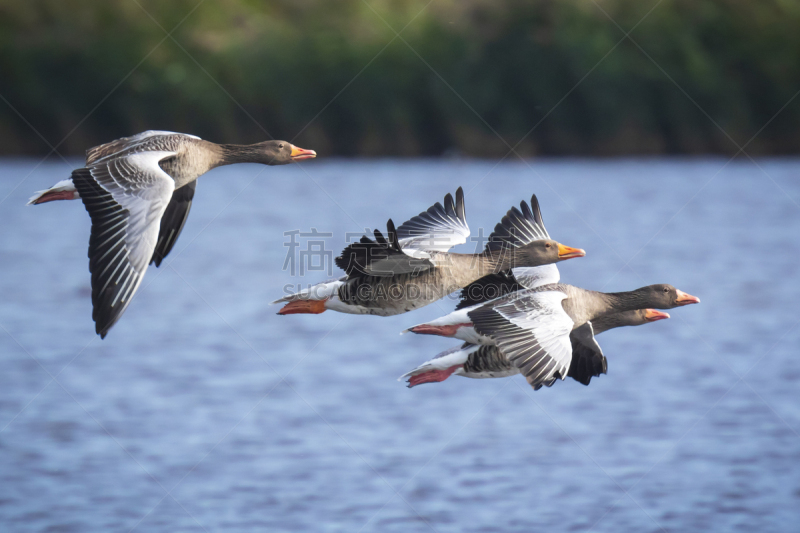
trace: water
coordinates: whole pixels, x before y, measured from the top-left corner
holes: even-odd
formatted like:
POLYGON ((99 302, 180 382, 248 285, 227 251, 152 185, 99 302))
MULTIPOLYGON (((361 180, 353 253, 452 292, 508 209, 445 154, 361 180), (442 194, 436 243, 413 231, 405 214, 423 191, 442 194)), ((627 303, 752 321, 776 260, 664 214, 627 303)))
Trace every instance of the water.
POLYGON ((219 169, 202 178, 189 221, 171 256, 160 269, 151 268, 129 310, 103 342, 93 334, 87 257, 89 219, 78 201, 24 207, 28 195, 68 175, 67 164, 20 160, 0 161, 1 227, 0 326, 0 529, 11 531, 347 531, 351 532, 608 531, 789 531, 800 519, 799 299, 800 159, 725 162, 715 158, 680 160, 542 160, 525 164, 466 161, 315 161, 299 166, 270 168, 248 165, 219 169), (283 270, 288 230, 331 232, 325 247, 338 253, 348 233, 407 219, 460 185, 464 186, 472 235, 489 232, 509 207, 537 192, 550 235, 568 245, 586 248, 588 257, 561 263, 562 280, 609 292, 665 281, 701 298, 703 304, 672 310, 672 320, 609 332, 598 338, 609 359, 609 372, 586 387, 569 380, 534 393, 520 377, 482 381, 453 377, 443 383, 405 389, 396 377, 454 343, 445 339, 397 334, 404 328, 450 311, 447 300, 391 319, 337 314, 278 316, 268 303, 282 294, 284 285, 326 279, 327 272, 307 272, 303 279, 283 270))

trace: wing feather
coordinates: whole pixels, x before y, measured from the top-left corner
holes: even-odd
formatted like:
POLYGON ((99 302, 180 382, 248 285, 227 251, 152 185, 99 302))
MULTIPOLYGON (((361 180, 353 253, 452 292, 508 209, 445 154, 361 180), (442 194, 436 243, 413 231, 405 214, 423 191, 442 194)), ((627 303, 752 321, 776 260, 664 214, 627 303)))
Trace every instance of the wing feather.
MULTIPOLYGON (((534 267, 518 267, 511 270, 485 276, 463 288, 460 295, 460 301, 456 308, 461 309, 489 301, 513 292, 557 283, 560 279, 559 271, 555 264, 534 267)), ((530 206, 522 200, 519 209, 512 207, 497 225, 488 240, 485 250, 498 253, 539 240, 550 238, 544 225, 536 195, 532 195, 530 206)))
POLYGON ((486 247, 487 251, 498 251, 510 247, 516 248, 535 241, 550 238, 544 225, 536 195, 531 196, 531 208, 524 200, 520 204, 520 209, 512 207, 498 224, 490 235, 486 247))
POLYGON ((429 259, 410 256, 400 247, 396 229, 391 219, 387 223, 387 234, 386 238, 378 229, 374 230, 375 241, 363 236, 359 241, 348 246, 344 249, 341 255, 335 258, 336 265, 347 273, 348 277, 367 276, 390 277, 400 274, 417 273, 433 268, 433 264, 429 259))
POLYGON ((196 188, 197 181, 194 181, 174 191, 170 201, 161 219, 158 238, 154 252, 151 261, 158 267, 174 246, 188 218, 196 188))
POLYGON ((529 292, 525 291, 506 298, 502 301, 484 305, 470 312, 469 316, 477 332, 494 339, 499 349, 513 365, 519 368, 534 389, 552 385, 556 379, 564 379, 569 369, 572 351, 569 336, 573 323, 562 307, 561 302, 567 296, 561 291, 529 292))
POLYGON ((572 361, 569 369, 568 376, 585 385, 589 385, 591 378, 607 372, 607 360, 595 338, 593 328, 592 322, 587 322, 571 332, 570 339, 572 347, 572 361))
POLYGON ((143 277, 156 245, 160 220, 174 191, 174 180, 159 167, 158 162, 165 158, 174 156, 175 152, 133 152, 122 161, 113 159, 93 164, 89 167, 75 170, 71 176, 92 221, 89 253, 92 290, 93 312, 97 333, 104 337, 128 306, 143 277))
POLYGON ((466 220, 463 189, 459 187, 456 192, 455 202, 452 195, 448 193, 444 199, 444 205, 438 202, 425 211, 403 223, 396 229, 400 247, 410 255, 422 255, 418 252, 434 251, 446 252, 456 245, 465 243, 469 237, 470 231, 466 220))
POLYGON ((120 154, 131 149, 142 148, 142 145, 149 144, 171 144, 177 139, 200 139, 198 137, 191 135, 167 131, 149 130, 129 137, 125 137, 90 148, 86 152, 86 158, 85 165, 89 166, 99 160, 120 154))

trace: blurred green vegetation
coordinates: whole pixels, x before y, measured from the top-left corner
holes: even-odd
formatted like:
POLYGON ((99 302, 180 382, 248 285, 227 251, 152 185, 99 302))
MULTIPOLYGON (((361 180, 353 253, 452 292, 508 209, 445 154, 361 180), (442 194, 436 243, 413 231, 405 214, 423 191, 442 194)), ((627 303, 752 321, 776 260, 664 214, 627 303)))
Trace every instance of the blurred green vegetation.
MULTIPOLYGON (((447 152, 490 157, 504 156, 508 150, 498 134, 525 155, 594 155, 684 153, 736 153, 735 144, 748 142, 800 89, 800 3, 796 0, 563 0, 270 0, 0 0, 0 97, 0 152, 7 154, 45 153, 50 149, 34 130, 64 153, 81 154, 89 146, 148 129, 165 129, 193 133, 217 142, 255 142, 270 137, 288 139, 326 155, 439 155, 447 152), (628 30, 635 42, 623 38, 628 30)), ((787 106, 747 147, 750 154, 794 153, 800 145, 800 97, 787 106)))

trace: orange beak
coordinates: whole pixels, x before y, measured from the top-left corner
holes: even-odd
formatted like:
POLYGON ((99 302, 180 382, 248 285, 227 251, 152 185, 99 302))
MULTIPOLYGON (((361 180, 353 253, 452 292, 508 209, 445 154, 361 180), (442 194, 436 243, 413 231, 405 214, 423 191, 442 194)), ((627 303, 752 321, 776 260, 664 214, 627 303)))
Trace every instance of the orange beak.
POLYGON ((682 291, 676 289, 677 295, 676 303, 680 306, 698 303, 700 303, 700 299, 694 296, 688 294, 682 291))
POLYGON ((291 147, 291 154, 292 161, 297 161, 307 159, 316 158, 316 152, 312 150, 308 150, 297 147, 293 145, 291 147))
POLYGON ((670 314, 653 309, 645 309, 645 319, 649 322, 670 318, 670 314))
POLYGON ((586 254, 584 250, 576 248, 569 247, 559 243, 558 246, 558 258, 562 260, 579 257, 584 257, 586 254))

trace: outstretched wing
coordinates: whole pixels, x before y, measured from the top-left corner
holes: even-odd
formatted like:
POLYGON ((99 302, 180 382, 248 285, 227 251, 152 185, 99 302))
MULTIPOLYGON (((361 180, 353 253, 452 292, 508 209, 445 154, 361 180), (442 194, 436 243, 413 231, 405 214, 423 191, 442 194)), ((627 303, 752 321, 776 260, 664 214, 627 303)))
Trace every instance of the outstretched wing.
POLYGON ((174 191, 165 211, 161 219, 158 238, 154 252, 150 262, 159 267, 164 258, 169 254, 182 230, 188 218, 189 213, 192 204, 197 182, 194 181, 174 191))
POLYGON ((572 347, 572 360, 568 372, 568 376, 585 385, 589 384, 592 377, 598 376, 607 372, 607 360, 595 338, 592 323, 587 321, 586 323, 575 329, 570 333, 570 339, 572 347))
POLYGON ((449 192, 444 199, 444 205, 437 202, 430 208, 400 225, 397 229, 397 235, 400 246, 407 254, 422 257, 427 257, 426 251, 446 252, 456 245, 465 243, 470 233, 465 214, 463 189, 459 187, 456 192, 455 203, 452 196, 449 192))
POLYGON ((493 338, 503 354, 524 374, 530 385, 536 390, 544 385, 551 386, 557 378, 565 379, 570 365, 572 350, 569 337, 573 322, 563 309, 561 302, 566 296, 563 292, 557 291, 528 292, 524 291, 509 296, 498 302, 481 306, 468 314, 477 332, 493 338))
MULTIPOLYGON (((527 288, 533 288, 552 283, 557 283, 560 279, 560 275, 555 264, 536 267, 518 267, 511 270, 485 276, 463 288, 460 295, 460 302, 455 309, 461 309, 485 302, 527 288)), ((550 239, 544 225, 537 198, 534 194, 531 198, 531 206, 522 200, 519 209, 512 207, 498 224, 488 239, 486 250, 496 252, 522 246, 537 240, 550 239)))
POLYGON ((531 196, 531 206, 529 207, 526 202, 522 201, 519 209, 513 206, 496 226, 493 232, 489 237, 486 247, 487 251, 498 251, 510 247, 516 248, 537 240, 550 239, 549 235, 545 228, 536 195, 531 196))
POLYGON ((144 145, 148 145, 149 149, 166 150, 173 150, 175 143, 188 138, 195 139, 200 138, 192 135, 167 131, 150 130, 128 137, 124 137, 107 143, 90 148, 86 152, 86 160, 85 164, 87 167, 99 160, 104 159, 109 157, 131 149, 137 150, 144 145), (164 146, 157 146, 162 143, 164 146))
POLYGON ((469 377, 480 378, 484 377, 488 378, 507 377, 519 373, 519 369, 510 362, 497 346, 491 345, 481 345, 479 349, 469 354, 469 356, 463 367, 463 373, 469 377))
POLYGON ((174 192, 174 180, 159 167, 159 160, 174 156, 176 152, 152 151, 135 153, 122 158, 113 158, 73 172, 72 179, 91 218, 92 224, 89 251, 92 290, 93 318, 96 323, 96 331, 103 338, 128 306, 152 258, 158 236, 160 220, 174 192))
POLYGON ((340 256, 335 259, 336 264, 351 276, 393 276, 399 274, 420 273, 433 267, 429 252, 446 252, 455 245, 464 243, 469 235, 469 229, 466 223, 463 190, 459 187, 456 193, 456 201, 449 193, 444 197, 444 205, 438 202, 427 210, 405 222, 396 229, 391 219, 387 222, 387 234, 385 238, 379 230, 374 231, 375 241, 363 236, 361 240, 346 247, 340 256))
POLYGON ((481 278, 463 288, 460 294, 460 300, 455 309, 461 309, 489 301, 522 290, 536 288, 546 285, 559 283, 560 274, 555 263, 536 267, 517 267, 510 270, 488 275, 481 278))
POLYGON ((511 270, 513 276, 520 285, 527 289, 531 289, 547 285, 560 283, 560 273, 555 263, 550 264, 533 267, 516 267, 511 270))
POLYGON ((373 276, 384 277, 407 273, 417 273, 433 268, 433 264, 428 258, 415 258, 405 253, 400 247, 397 232, 391 219, 387 223, 387 234, 386 238, 378 229, 374 230, 375 241, 363 236, 361 240, 346 247, 340 256, 335 258, 336 265, 347 273, 348 277, 361 276, 373 276))

